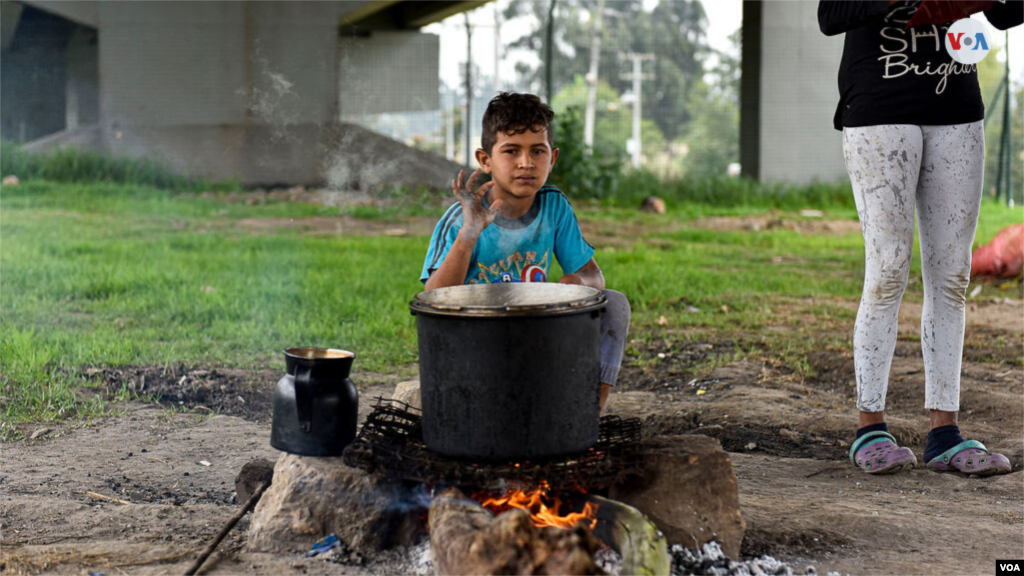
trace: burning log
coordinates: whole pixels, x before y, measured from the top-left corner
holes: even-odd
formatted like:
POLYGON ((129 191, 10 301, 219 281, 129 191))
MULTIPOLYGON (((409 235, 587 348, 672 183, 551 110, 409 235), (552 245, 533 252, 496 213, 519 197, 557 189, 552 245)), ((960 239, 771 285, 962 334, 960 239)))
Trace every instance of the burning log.
POLYGON ((489 511, 453 487, 436 495, 430 508, 429 521, 432 559, 436 573, 440 575, 539 574, 594 575, 604 573, 594 562, 594 554, 602 547, 587 526, 579 525, 571 529, 537 528, 526 511, 516 507, 496 517, 489 511))
POLYGON ((671 561, 668 551, 667 540, 656 525, 644 516, 639 510, 623 503, 593 495, 582 495, 586 500, 595 504, 597 508, 597 520, 595 534, 621 555, 623 562, 619 574, 654 576, 667 576, 671 569, 671 561))

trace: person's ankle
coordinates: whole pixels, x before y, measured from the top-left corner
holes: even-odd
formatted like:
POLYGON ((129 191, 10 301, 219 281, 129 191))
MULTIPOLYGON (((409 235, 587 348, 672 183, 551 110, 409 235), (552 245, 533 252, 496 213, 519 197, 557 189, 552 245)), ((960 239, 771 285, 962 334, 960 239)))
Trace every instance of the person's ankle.
POLYGON ((857 429, 856 434, 856 438, 859 438, 865 434, 877 431, 888 432, 887 422, 882 422, 880 423, 872 424, 861 427, 857 429))
POLYGON ((933 428, 928 434, 924 455, 924 461, 928 462, 964 441, 957 425, 946 425, 933 428))

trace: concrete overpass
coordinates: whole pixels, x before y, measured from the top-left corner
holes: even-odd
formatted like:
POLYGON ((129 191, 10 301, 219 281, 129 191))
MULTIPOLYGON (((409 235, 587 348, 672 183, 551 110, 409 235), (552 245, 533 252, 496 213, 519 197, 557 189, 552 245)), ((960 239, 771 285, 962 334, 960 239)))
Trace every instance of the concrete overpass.
MULTIPOLYGON (((239 177, 246 184, 330 183, 342 187, 367 187, 384 183, 446 183, 456 166, 436 156, 402 147, 397 143, 341 120, 352 114, 438 110, 438 39, 417 28, 486 3, 482 1, 204 1, 200 2, 1 0, 0 111, 3 138, 28 143, 31 149, 73 144, 118 155, 161 155, 186 172, 218 178, 239 177)), ((741 93, 741 162, 745 174, 760 180, 802 182, 845 179, 840 134, 831 128, 842 39, 823 37, 816 26, 816 1, 747 0, 743 2, 743 73, 741 93)))
POLYGON ((329 184, 360 188, 372 183, 445 184, 455 168, 443 158, 403 147, 376 134, 340 120, 350 114, 435 110, 439 108, 438 37, 418 32, 418 28, 486 2, 480 1, 205 1, 201 2, 2 0, 0 111, 3 138, 37 149, 70 144, 116 155, 150 155, 164 158, 184 172, 215 178, 240 178, 244 184, 329 184))

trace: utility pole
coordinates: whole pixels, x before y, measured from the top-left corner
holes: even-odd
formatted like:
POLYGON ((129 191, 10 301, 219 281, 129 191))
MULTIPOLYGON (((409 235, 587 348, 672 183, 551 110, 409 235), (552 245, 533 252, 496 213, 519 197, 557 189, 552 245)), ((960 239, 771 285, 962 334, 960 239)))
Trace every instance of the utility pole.
POLYGON ((465 25, 467 37, 466 86, 466 112, 463 119, 465 127, 465 165, 467 168, 471 166, 472 149, 471 140, 471 115, 473 91, 472 90, 472 28, 470 22, 468 13, 464 13, 465 25))
POLYGON ((595 15, 591 51, 590 69, 586 79, 589 85, 585 115, 584 140, 588 153, 592 152, 596 109, 596 97, 597 91, 602 29, 602 21, 605 4, 605 0, 599 0, 596 16, 595 15))
POLYGON ((445 108, 444 112, 445 134, 445 145, 446 159, 455 160, 455 154, 454 149, 455 145, 454 122, 454 94, 445 84, 445 93, 444 98, 445 108))
POLYGON ((494 94, 501 92, 501 83, 499 70, 500 58, 500 13, 497 3, 493 4, 494 12, 494 67, 493 90, 494 94))
POLYGON ((550 0, 546 36, 546 49, 545 64, 546 86, 547 97, 546 102, 550 105, 553 98, 553 26, 555 6, 556 0, 550 0))
POLYGON ((633 81, 633 113, 631 147, 632 163, 634 168, 639 168, 641 157, 641 110, 642 106, 641 87, 642 80, 650 80, 654 78, 654 74, 642 74, 642 61, 655 61, 655 55, 651 53, 630 53, 620 55, 620 60, 632 60, 632 74, 621 74, 619 78, 633 81))

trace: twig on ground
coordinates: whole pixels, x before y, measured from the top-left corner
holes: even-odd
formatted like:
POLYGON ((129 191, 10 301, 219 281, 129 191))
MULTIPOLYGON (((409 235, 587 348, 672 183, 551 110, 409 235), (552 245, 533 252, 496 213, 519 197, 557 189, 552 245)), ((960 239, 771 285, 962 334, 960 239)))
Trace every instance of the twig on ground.
POLYGON ((39 546, 45 546, 68 540, 73 540, 88 539, 93 537, 93 535, 67 535, 65 536, 60 536, 46 541, 38 542, 31 540, 0 540, 0 547, 13 546, 22 546, 26 545, 39 546))
POLYGON ((231 518, 228 521, 210 544, 206 548, 192 566, 185 572, 185 576, 193 576, 235 525, 258 501, 266 489, 270 486, 270 482, 263 482, 254 492, 239 511, 231 518))
POLYGON ((828 465, 821 469, 810 473, 805 475, 804 478, 810 478, 817 475, 828 472, 840 471, 844 471, 850 469, 844 465, 828 465))
POLYGON ((131 504, 131 502, 113 497, 107 496, 94 492, 89 491, 85 493, 90 498, 113 502, 120 504, 126 505, 131 504))

